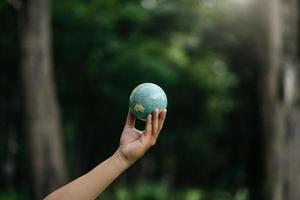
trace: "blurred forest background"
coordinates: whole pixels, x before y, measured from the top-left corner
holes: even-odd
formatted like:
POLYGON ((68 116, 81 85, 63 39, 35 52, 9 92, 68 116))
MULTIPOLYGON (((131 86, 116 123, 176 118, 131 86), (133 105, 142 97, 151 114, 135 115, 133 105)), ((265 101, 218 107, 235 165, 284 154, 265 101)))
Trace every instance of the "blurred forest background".
POLYGON ((116 181, 99 199, 192 200, 300 200, 300 92, 298 53, 299 6, 297 0, 85 0, 60 1, 56 0, 1 0, 0 5, 0 153, 0 200, 39 199, 63 184, 85 173, 112 154, 116 150, 127 113, 129 95, 133 88, 142 82, 152 82, 161 86, 167 94, 169 102, 167 121, 156 146, 116 181))

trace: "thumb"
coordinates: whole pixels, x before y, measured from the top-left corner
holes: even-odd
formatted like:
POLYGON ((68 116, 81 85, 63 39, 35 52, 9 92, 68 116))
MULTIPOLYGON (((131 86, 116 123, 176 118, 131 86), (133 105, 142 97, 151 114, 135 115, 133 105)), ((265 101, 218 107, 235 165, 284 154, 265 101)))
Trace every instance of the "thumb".
POLYGON ((133 113, 132 113, 130 109, 128 111, 127 119, 125 125, 126 128, 133 128, 135 125, 136 118, 133 113))

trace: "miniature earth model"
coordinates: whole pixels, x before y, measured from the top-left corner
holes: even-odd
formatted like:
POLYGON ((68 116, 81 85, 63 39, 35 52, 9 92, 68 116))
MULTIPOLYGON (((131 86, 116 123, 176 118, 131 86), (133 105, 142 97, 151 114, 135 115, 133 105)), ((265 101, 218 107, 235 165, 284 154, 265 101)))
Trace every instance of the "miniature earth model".
POLYGON ((162 88, 161 89, 158 85, 151 83, 143 83, 135 88, 130 95, 129 106, 130 109, 138 119, 145 121, 148 115, 152 113, 155 109, 162 110, 167 108, 167 97, 165 93, 162 88))

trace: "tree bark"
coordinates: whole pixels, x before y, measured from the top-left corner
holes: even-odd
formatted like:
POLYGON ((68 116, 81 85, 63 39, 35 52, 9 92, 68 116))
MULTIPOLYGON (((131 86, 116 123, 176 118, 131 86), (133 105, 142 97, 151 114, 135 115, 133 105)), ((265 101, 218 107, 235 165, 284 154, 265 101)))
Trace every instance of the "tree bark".
POLYGON ((40 199, 48 193, 64 183, 66 179, 65 159, 64 158, 58 105, 56 97, 53 76, 52 61, 50 13, 50 0, 23 0, 19 13, 19 17, 21 52, 21 73, 24 96, 25 108, 25 124, 30 152, 30 156, 33 179, 35 199, 40 199))
POLYGON ((261 94, 262 116, 262 124, 264 136, 265 148, 265 188, 266 194, 265 199, 276 200, 293 200, 300 199, 300 104, 299 98, 300 84, 300 78, 297 48, 297 31, 298 27, 297 14, 298 9, 297 0, 266 0, 260 1, 263 21, 265 26, 265 35, 266 42, 263 49, 265 53, 264 64, 261 71, 261 94))

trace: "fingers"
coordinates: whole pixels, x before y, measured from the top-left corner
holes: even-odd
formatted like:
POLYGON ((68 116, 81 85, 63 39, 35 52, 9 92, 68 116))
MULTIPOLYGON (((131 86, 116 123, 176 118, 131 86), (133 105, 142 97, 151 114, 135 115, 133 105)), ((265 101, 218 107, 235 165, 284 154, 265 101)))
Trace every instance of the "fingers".
POLYGON ((162 110, 164 111, 161 111, 157 117, 156 122, 157 120, 157 128, 156 130, 158 131, 153 131, 152 145, 154 145, 155 144, 160 133, 163 126, 166 115, 166 110, 162 110))
POLYGON ((131 111, 130 109, 129 109, 126 122, 125 127, 129 128, 133 128, 135 125, 135 121, 136 119, 134 115, 131 111))
POLYGON ((167 110, 165 109, 161 111, 159 117, 159 132, 162 130, 166 116, 167 110))
POLYGON ((159 112, 158 109, 155 109, 153 112, 152 127, 152 135, 154 136, 158 134, 159 128, 158 130, 159 126, 159 122, 158 120, 159 116, 159 112))
POLYGON ((163 126, 165 119, 167 110, 165 109, 160 112, 156 109, 155 108, 154 112, 147 117, 147 121, 145 131, 144 130, 146 141, 147 139, 147 144, 149 144, 149 146, 155 145, 155 144, 163 126))
POLYGON ((146 134, 152 135, 152 114, 149 114, 147 118, 146 126, 145 131, 146 134))

